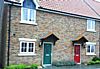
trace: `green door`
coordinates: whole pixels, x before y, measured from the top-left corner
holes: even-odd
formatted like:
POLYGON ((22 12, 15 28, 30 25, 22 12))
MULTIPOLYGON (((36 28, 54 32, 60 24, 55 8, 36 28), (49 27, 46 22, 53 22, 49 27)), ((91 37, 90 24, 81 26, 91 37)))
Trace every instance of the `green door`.
POLYGON ((44 48, 43 59, 43 65, 47 65, 47 66, 52 64, 52 59, 51 61, 52 53, 52 43, 46 42, 43 44, 44 48))

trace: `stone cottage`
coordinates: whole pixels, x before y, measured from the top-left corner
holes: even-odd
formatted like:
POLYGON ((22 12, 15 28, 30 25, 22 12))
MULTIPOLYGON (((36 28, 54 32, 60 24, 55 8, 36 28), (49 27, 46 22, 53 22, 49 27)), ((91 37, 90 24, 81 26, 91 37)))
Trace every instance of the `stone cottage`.
MULTIPOLYGON (((63 60, 68 61, 68 60, 76 62, 78 64, 82 64, 80 63, 86 62, 90 60, 95 56, 99 56, 99 40, 100 36, 99 31, 100 27, 100 15, 99 17, 100 9, 99 11, 100 2, 98 2, 94 0, 88 0, 90 1, 84 0, 42 0, 38 1, 34 0, 13 0, 9 1, 6 1, 5 4, 11 3, 11 14, 8 14, 8 16, 11 15, 10 38, 10 46, 9 51, 10 49, 9 59, 9 63, 12 64, 18 64, 22 63, 29 64, 36 63, 45 66, 52 65, 52 62, 57 61, 61 61, 63 60), (16 3, 21 3, 18 5, 16 5, 16 3)), ((8 41, 8 36, 7 38, 7 43, 8 41)), ((6 26, 9 27, 9 25, 6 26)), ((8 9, 9 11, 9 6, 8 9)))

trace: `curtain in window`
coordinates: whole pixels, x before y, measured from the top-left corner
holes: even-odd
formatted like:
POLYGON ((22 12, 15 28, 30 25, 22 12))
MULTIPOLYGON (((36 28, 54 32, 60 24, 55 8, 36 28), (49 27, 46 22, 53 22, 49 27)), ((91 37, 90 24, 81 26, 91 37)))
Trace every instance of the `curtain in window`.
POLYGON ((87 20, 87 29, 94 30, 95 30, 95 20, 87 20))
POLYGON ((27 8, 23 8, 22 12, 23 10, 23 20, 26 20, 27 22, 28 18, 28 9, 27 8))
POLYGON ((87 52, 90 52, 90 45, 88 45, 87 50, 87 52))
POLYGON ((36 5, 34 4, 32 0, 24 0, 23 5, 23 7, 33 9, 37 8, 36 7, 36 5))
POLYGON ((87 20, 87 29, 91 29, 91 20, 87 20))
POLYGON ((96 30, 95 29, 95 21, 93 19, 92 24, 92 29, 96 30))
POLYGON ((94 52, 95 46, 93 45, 91 45, 91 52, 94 52))
POLYGON ((30 10, 30 16, 29 17, 30 21, 34 21, 35 16, 34 18, 34 16, 35 10, 31 9, 30 10))

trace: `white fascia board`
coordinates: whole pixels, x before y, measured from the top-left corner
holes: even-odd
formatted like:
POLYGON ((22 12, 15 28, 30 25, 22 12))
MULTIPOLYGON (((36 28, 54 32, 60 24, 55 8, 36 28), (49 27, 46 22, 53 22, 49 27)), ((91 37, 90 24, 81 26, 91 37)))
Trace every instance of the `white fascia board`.
POLYGON ((91 44, 96 45, 96 43, 94 42, 86 42, 87 45, 91 44))
POLYGON ((36 39, 32 39, 26 38, 19 38, 19 41, 36 41, 36 39))
POLYGON ((40 7, 37 1, 35 0, 32 1, 35 3, 36 7, 37 10, 39 6, 40 7))

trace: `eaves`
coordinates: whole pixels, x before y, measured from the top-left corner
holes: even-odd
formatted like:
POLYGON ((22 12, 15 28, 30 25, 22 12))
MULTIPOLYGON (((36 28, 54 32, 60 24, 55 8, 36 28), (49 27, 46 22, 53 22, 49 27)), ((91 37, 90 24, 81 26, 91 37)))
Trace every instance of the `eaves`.
MULTIPOLYGON (((100 18, 97 18, 88 16, 82 15, 71 13, 61 11, 57 10, 50 9, 41 7, 37 7, 39 8, 37 10, 51 13, 58 14, 66 16, 70 16, 84 19, 93 19, 97 21, 100 21, 100 18)), ((18 7, 22 7, 21 4, 21 3, 11 1, 7 0, 4 0, 5 4, 6 4, 18 7)))
POLYGON ((66 16, 70 16, 79 18, 86 19, 93 19, 97 21, 100 21, 100 18, 97 18, 88 16, 82 15, 71 13, 61 11, 49 9, 47 8, 40 7, 36 10, 47 12, 55 14, 58 14, 66 16))

